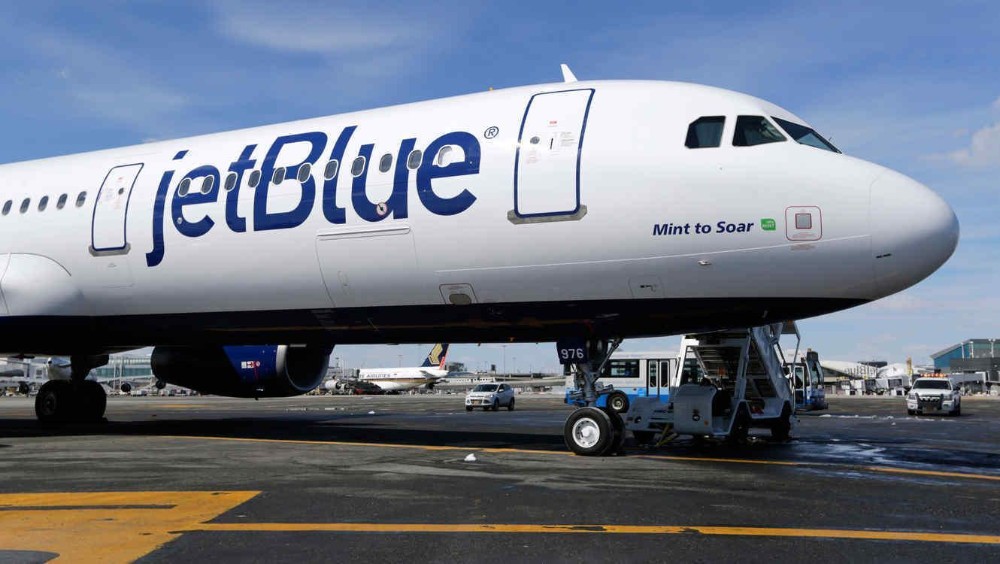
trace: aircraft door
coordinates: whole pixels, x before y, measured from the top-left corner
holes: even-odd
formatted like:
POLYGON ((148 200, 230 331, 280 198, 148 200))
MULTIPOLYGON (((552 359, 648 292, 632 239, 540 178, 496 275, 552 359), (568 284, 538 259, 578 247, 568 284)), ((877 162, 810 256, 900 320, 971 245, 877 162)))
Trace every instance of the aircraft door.
POLYGON ((127 254, 131 248, 126 239, 126 230, 127 210, 132 190, 138 175, 143 167, 142 163, 113 167, 108 173, 96 197, 92 220, 92 243, 90 249, 93 254, 127 254))
POLYGON ((536 94, 528 101, 519 136, 514 179, 514 208, 507 216, 512 223, 575 220, 582 218, 587 211, 580 201, 580 162, 586 125, 594 89, 581 89, 536 94))

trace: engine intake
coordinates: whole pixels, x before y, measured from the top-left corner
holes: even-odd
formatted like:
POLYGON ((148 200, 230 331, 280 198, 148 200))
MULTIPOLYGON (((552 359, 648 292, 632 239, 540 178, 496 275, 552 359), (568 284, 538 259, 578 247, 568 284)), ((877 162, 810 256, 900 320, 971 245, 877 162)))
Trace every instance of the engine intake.
POLYGON ((176 347, 168 346, 154 348, 151 359, 153 373, 159 380, 194 390, 200 393, 232 397, 256 398, 265 397, 290 397, 308 393, 320 385, 325 376, 333 346, 297 345, 261 345, 249 346, 176 347))

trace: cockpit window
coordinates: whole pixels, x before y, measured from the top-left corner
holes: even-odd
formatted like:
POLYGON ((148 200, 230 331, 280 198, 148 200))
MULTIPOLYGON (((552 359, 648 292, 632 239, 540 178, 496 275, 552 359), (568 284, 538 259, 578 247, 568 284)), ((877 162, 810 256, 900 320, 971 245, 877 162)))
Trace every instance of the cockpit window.
POLYGON ((806 126, 773 117, 776 123, 797 142, 801 144, 834 152, 839 153, 842 152, 820 135, 814 130, 806 126))
POLYGON ((707 116, 699 118, 690 124, 688 129, 685 146, 689 148, 701 148, 720 147, 722 136, 725 120, 724 116, 707 116))
POLYGON ((764 116, 738 116, 736 123, 735 131, 733 141, 733 146, 752 146, 785 141, 786 139, 764 116))

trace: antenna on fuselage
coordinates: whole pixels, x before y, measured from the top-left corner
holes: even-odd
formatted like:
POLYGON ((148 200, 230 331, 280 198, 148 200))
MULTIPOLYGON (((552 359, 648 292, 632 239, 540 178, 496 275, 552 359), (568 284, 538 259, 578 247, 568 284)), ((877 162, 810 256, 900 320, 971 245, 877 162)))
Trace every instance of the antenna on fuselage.
POLYGON ((564 83, 570 83, 577 82, 577 78, 566 63, 560 64, 563 77, 564 83))

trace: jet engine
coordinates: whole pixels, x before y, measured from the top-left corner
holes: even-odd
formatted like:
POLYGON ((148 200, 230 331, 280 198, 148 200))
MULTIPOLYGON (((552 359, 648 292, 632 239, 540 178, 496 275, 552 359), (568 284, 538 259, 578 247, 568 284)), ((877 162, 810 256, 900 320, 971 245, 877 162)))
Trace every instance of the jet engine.
POLYGON ((194 347, 163 346, 154 348, 151 359, 152 370, 158 380, 197 391, 204 394, 248 398, 297 396, 310 392, 322 383, 328 367, 332 346, 302 345, 255 345, 251 346, 216 346, 194 347))

